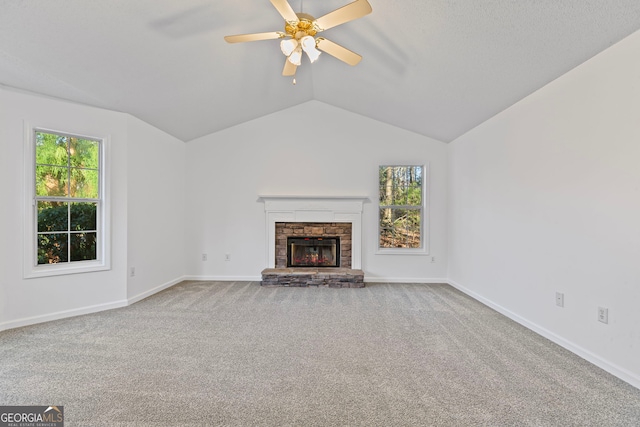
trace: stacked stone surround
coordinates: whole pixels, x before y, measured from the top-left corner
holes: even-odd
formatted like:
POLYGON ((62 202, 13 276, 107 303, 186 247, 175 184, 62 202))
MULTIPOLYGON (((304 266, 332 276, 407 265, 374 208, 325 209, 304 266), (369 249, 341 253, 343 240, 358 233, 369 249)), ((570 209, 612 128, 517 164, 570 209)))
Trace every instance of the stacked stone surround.
POLYGON ((262 271, 262 277, 261 286, 306 287, 313 286, 335 288, 364 288, 364 272, 360 270, 341 268, 278 268, 274 269, 266 269, 262 271))
POLYGON ((312 286, 336 288, 364 288, 364 274, 362 270, 352 269, 352 223, 330 222, 326 223, 314 222, 275 222, 275 268, 268 268, 262 271, 262 277, 261 286, 305 287, 312 286), (287 268, 287 237, 340 237, 340 267, 305 267, 287 268))
POLYGON ((351 269, 352 231, 352 224, 335 222, 327 223, 305 222, 277 222, 275 226, 276 242, 276 253, 275 268, 287 268, 287 237, 340 237, 340 268, 351 269))

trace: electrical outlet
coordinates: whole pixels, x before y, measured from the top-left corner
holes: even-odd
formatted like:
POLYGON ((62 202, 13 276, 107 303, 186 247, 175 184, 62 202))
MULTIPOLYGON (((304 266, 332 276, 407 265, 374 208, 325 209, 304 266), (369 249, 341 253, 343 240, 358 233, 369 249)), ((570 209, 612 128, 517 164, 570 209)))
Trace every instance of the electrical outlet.
POLYGON ((208 254, 204 253, 202 255, 202 261, 207 261, 207 255, 208 254))
POLYGON ((226 253, 225 256, 225 261, 231 261, 231 255, 230 253, 226 253))
POLYGON ((135 267, 130 267, 130 277, 134 277, 135 275, 135 267))
POLYGON ((556 305, 560 307, 564 307, 564 294, 559 292, 556 292, 556 305))
POLYGON ((608 308, 600 307, 598 307, 598 321, 603 323, 608 324, 608 308))

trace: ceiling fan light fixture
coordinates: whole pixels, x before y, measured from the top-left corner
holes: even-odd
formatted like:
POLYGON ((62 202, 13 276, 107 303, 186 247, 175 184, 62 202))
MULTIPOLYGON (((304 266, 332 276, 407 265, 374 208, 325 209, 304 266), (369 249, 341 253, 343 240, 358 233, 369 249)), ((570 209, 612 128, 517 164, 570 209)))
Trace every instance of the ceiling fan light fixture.
POLYGON ((313 50, 310 50, 306 52, 309 58, 311 63, 314 63, 319 57, 321 53, 321 52, 314 48, 313 50))
POLYGON ((371 6, 367 0, 353 0, 346 5, 324 15, 317 19, 310 15, 302 12, 296 13, 292 8, 288 0, 269 0, 285 21, 284 32, 276 31, 261 33, 244 34, 225 36, 225 40, 229 43, 252 42, 250 41, 280 39, 280 46, 282 53, 286 56, 285 65, 282 72, 282 76, 295 76, 296 68, 301 65, 302 51, 306 53, 311 63, 315 62, 323 52, 349 65, 357 65, 363 57, 354 52, 322 37, 316 38, 317 34, 326 30, 360 18, 372 12, 371 6))
POLYGON ((311 36, 308 35, 303 37, 300 40, 300 45, 301 43, 303 49, 306 51, 309 49, 315 49, 316 45, 315 39, 311 36))
POLYGON ((297 40, 293 39, 286 39, 281 41, 280 46, 282 53, 286 56, 290 56, 298 46, 299 44, 297 40))
POLYGON ((288 61, 297 66, 301 66, 302 50, 300 46, 299 46, 295 48, 295 49, 288 57, 288 61))
POLYGON ((314 63, 319 57, 321 53, 316 47, 316 43, 315 39, 311 36, 304 36, 300 41, 302 48, 307 54, 309 58, 311 63, 314 63))

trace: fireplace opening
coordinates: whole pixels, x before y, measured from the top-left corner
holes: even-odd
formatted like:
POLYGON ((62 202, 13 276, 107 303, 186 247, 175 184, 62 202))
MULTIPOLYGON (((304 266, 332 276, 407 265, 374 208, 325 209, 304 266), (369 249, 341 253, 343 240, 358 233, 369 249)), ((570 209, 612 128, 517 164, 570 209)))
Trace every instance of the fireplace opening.
POLYGON ((287 237, 287 267, 340 267, 340 241, 339 237, 287 237))

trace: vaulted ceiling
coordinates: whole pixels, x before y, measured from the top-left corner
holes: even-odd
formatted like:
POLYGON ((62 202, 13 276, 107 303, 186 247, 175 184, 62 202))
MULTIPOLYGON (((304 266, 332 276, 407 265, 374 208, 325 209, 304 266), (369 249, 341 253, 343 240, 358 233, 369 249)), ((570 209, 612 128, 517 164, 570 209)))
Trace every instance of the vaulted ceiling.
MULTIPOLYGON (((313 99, 446 142, 452 140, 640 28, 640 0, 411 0, 395 1, 369 0, 374 12, 364 18, 324 31, 323 36, 364 56, 362 62, 353 68, 325 54, 314 65, 305 60, 298 69, 296 85, 281 74, 285 59, 276 40, 227 45, 224 35, 283 30, 284 21, 268 0, 112 0, 99 2, 83 0, 0 0, 0 81, 2 85, 128 113, 186 141, 313 99)), ((294 10, 318 17, 347 4, 350 0, 289 0, 294 10)))

